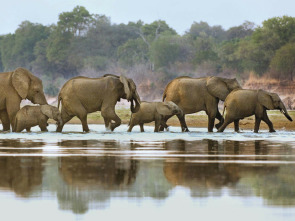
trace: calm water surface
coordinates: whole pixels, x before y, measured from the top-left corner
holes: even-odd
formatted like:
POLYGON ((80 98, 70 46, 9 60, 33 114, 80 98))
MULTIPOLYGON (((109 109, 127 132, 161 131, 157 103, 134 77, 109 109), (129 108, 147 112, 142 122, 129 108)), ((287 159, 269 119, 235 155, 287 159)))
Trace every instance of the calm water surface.
POLYGON ((127 126, 123 125, 114 132, 105 132, 103 125, 90 125, 91 133, 81 133, 81 125, 66 125, 64 134, 54 133, 54 125, 50 125, 49 130, 53 132, 40 133, 37 128, 32 133, 0 133, 0 220, 20 220, 26 218, 30 220, 108 220, 122 219, 135 220, 177 220, 186 218, 204 220, 295 220, 295 132, 280 131, 271 134, 264 131, 256 135, 250 131, 235 133, 230 130, 224 133, 207 133, 205 129, 195 128, 189 133, 180 133, 178 128, 172 128, 170 132, 153 133, 153 127, 145 127, 147 132, 141 134, 138 127, 131 133, 126 132, 127 126))

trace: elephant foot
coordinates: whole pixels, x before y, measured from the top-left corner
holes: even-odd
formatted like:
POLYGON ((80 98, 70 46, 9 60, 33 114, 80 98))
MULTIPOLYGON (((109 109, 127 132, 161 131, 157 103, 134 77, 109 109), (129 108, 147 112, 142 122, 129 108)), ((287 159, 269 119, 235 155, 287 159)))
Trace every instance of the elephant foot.
POLYGON ((182 128, 182 132, 190 132, 188 128, 182 128))
POLYGON ((219 122, 221 123, 215 124, 215 127, 217 130, 222 126, 223 122, 219 122))
POLYGON ((276 132, 274 129, 272 129, 268 131, 271 133, 276 132))

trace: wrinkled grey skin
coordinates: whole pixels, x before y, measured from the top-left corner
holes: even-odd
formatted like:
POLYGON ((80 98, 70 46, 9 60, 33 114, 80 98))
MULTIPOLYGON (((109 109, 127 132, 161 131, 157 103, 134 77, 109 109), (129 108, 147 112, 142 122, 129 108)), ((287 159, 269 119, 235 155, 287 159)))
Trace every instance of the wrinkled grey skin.
POLYGON ((169 102, 141 102, 141 105, 139 110, 137 113, 133 113, 130 120, 128 132, 131 132, 133 127, 136 125, 140 125, 141 132, 144 132, 144 126, 143 128, 144 123, 149 123, 155 121, 155 125, 154 132, 158 132, 161 124, 164 128, 168 129, 168 125, 163 121, 164 117, 174 115, 183 115, 183 113, 181 109, 173 102, 171 101, 167 101, 169 102))
POLYGON ((292 119, 289 115, 284 104, 276 93, 272 93, 262 90, 253 90, 245 89, 243 90, 236 90, 230 93, 227 97, 224 104, 224 112, 225 118, 224 122, 220 128, 219 128, 218 132, 223 132, 227 125, 234 122, 236 132, 240 131, 239 130, 239 120, 252 115, 255 115, 255 123, 254 132, 258 133, 261 120, 267 124, 269 128, 269 132, 275 132, 272 122, 269 119, 266 111, 276 109, 281 111, 290 122, 292 119))
POLYGON ((58 108, 50 105, 46 105, 32 106, 27 105, 20 109, 17 113, 15 118, 14 131, 15 132, 20 132, 24 130, 25 129, 29 132, 31 128, 38 125, 40 127, 41 131, 48 131, 47 128, 47 123, 48 119, 53 119, 56 121, 57 125, 61 125, 62 123, 61 113, 59 112, 58 108))
POLYGON ((84 132, 89 132, 89 128, 87 122, 87 114, 92 112, 101 111, 101 114, 104 119, 106 129, 110 129, 112 131, 121 124, 121 120, 117 115, 115 111, 115 105, 121 99, 125 99, 131 103, 130 108, 133 113, 138 112, 140 105, 140 98, 137 92, 135 84, 133 80, 122 75, 121 76, 111 75, 106 75, 100 78, 75 77, 66 82, 60 91, 58 98, 58 108, 61 104, 61 112, 63 124, 58 126, 56 131, 61 132, 65 123, 66 123, 76 115, 81 120, 82 126, 84 132))
POLYGON ((18 68, 13 71, 9 72, 0 73, 0 117, 3 127, 3 131, 9 131, 11 126, 13 129, 13 121, 14 123, 16 113, 20 110, 20 104, 23 99, 29 99, 32 103, 37 104, 47 104, 47 102, 43 91, 43 87, 42 82, 38 77, 34 76, 31 72, 26 69, 22 68, 18 68))
MULTIPOLYGON (((215 125, 218 129, 222 124, 224 120, 218 109, 218 104, 219 100, 224 101, 228 94, 232 91, 241 87, 236 79, 229 79, 225 78, 215 77, 193 78, 184 76, 176 78, 169 83, 167 85, 163 94, 163 101, 172 101, 176 104, 183 110, 184 114, 179 120, 181 125, 182 131, 189 131, 185 121, 185 114, 190 114, 195 113, 201 111, 205 111, 208 116, 208 132, 213 132, 215 117, 221 122, 215 125)), ((165 123, 169 118, 169 116, 164 119, 165 123)))

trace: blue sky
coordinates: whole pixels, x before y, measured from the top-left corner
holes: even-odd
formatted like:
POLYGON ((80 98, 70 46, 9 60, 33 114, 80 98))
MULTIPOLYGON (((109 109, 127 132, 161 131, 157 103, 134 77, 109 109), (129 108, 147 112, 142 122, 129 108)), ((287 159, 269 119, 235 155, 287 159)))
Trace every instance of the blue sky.
POLYGON ((295 17, 295 0, 201 0, 150 0, 146 1, 136 0, 0 0, 0 35, 14 32, 22 21, 27 20, 36 23, 40 23, 44 25, 49 25, 57 22, 59 14, 66 11, 72 11, 75 6, 80 5, 85 7, 90 13, 97 14, 103 14, 111 18, 112 23, 127 23, 130 21, 136 21, 141 20, 147 23, 160 19, 164 20, 181 35, 188 30, 193 22, 205 21, 212 25, 220 25, 227 29, 241 24, 245 21, 251 21, 258 25, 263 21, 274 16, 281 16, 286 15, 295 17))

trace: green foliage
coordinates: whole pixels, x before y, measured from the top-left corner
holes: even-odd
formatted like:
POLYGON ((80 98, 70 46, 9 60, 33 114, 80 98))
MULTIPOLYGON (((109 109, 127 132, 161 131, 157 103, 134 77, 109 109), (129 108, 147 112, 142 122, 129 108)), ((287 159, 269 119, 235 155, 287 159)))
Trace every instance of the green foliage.
POLYGON ((92 21, 92 17, 85 7, 81 6, 76 6, 73 10, 72 12, 64 12, 59 15, 58 27, 64 32, 69 32, 73 34, 74 35, 79 36, 86 30, 88 26, 92 21))
POLYGON ((295 68, 295 43, 289 43, 285 45, 278 50, 276 52, 271 62, 271 68, 275 70, 279 75, 279 77, 286 78, 288 78, 293 81, 293 77, 295 68))
POLYGON ((257 27, 252 23, 247 21, 240 25, 225 30, 220 26, 211 26, 206 22, 194 22, 186 33, 181 36, 163 20, 159 20, 146 24, 140 20, 126 24, 113 24, 110 18, 103 15, 92 15, 83 6, 77 6, 72 11, 60 13, 57 25, 45 26, 27 21, 22 22, 14 33, 0 36, 0 71, 12 70, 20 66, 27 68, 50 82, 45 88, 46 92, 51 95, 57 94, 59 86, 55 79, 67 79, 89 70, 100 75, 115 67, 122 72, 126 72, 140 66, 146 68, 146 72, 154 71, 163 78, 163 82, 182 73, 194 74, 196 72, 217 73, 230 71, 239 75, 251 70, 260 76, 271 70, 274 77, 293 79, 293 75, 295 31, 295 18, 287 16, 271 18, 263 22, 262 26, 257 27))
POLYGON ((215 26, 211 27, 207 22, 200 21, 202 22, 195 22, 192 24, 190 29, 188 33, 186 34, 190 35, 195 41, 196 38, 204 36, 204 34, 207 36, 209 36, 217 40, 217 41, 221 41, 225 40, 226 34, 226 33, 221 26, 215 26))
POLYGON ((176 38, 168 36, 168 37, 165 36, 160 38, 156 41, 153 42, 150 52, 151 58, 156 67, 156 68, 168 66, 171 64, 175 63, 179 58, 180 45, 178 43, 176 38))
POLYGON ((34 54, 34 48, 37 43, 42 40, 48 38, 50 32, 50 28, 39 24, 34 24, 27 21, 23 21, 19 26, 19 27, 13 35, 10 34, 3 37, 1 41, 1 58, 4 70, 10 70, 20 66, 30 69, 31 68, 31 64, 36 58, 34 54))
POLYGON ((131 67, 137 64, 144 63, 148 62, 148 54, 149 50, 147 44, 145 44, 143 40, 139 38, 135 39, 131 39, 129 40, 124 44, 118 47, 117 54, 120 64, 124 65, 125 66, 131 67))

